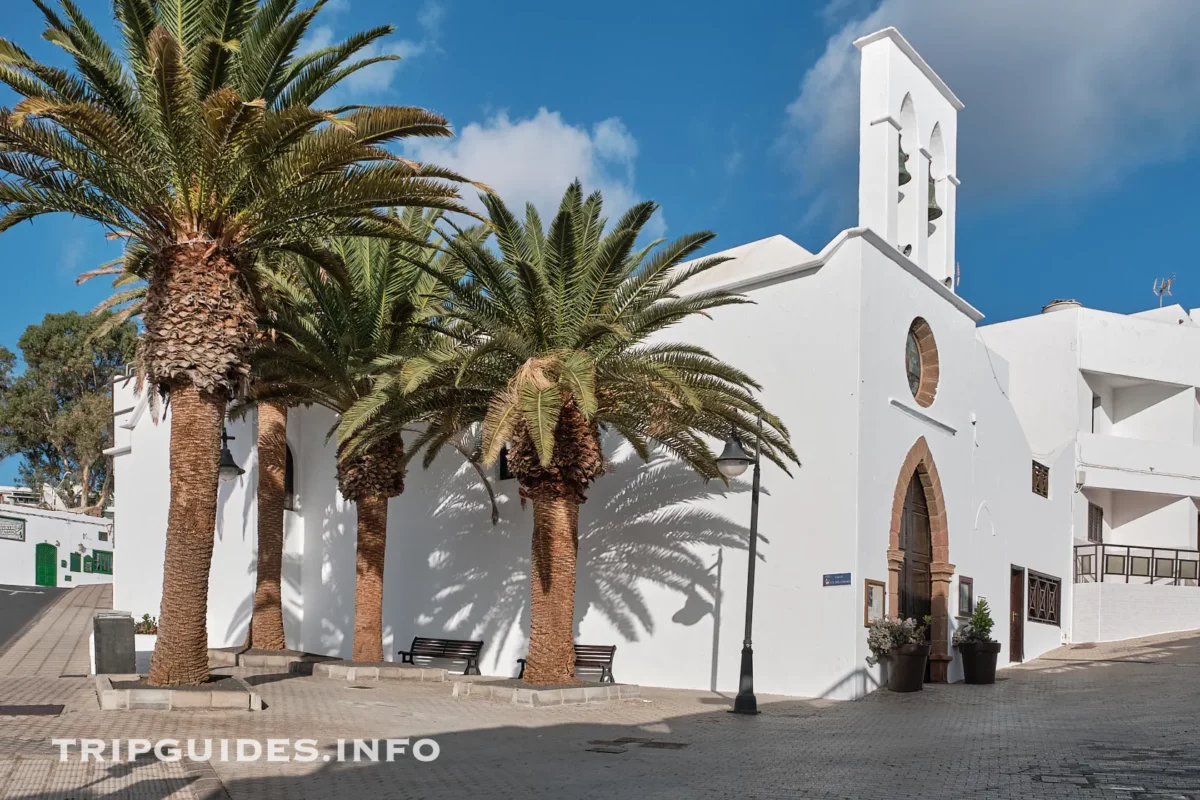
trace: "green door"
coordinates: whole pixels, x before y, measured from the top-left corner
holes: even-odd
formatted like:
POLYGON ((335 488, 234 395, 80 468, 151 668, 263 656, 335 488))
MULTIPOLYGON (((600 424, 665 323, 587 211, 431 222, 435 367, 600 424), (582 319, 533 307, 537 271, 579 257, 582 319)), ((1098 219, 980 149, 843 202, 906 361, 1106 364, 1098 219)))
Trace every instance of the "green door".
POLYGON ((57 546, 47 543, 38 543, 36 547, 35 561, 36 565, 36 585, 52 587, 57 586, 57 546))

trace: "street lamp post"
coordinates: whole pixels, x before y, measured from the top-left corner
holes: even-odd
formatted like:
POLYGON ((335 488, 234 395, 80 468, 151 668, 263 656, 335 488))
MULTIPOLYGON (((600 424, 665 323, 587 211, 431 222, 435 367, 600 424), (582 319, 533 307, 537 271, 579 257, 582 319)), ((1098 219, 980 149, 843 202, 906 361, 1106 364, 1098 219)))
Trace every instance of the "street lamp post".
POLYGON ((759 714, 753 686, 753 663, 752 630, 756 559, 757 555, 757 535, 761 471, 760 456, 762 445, 762 411, 757 416, 758 433, 755 451, 752 458, 745 451, 736 430, 732 430, 722 453, 717 460, 718 470, 728 478, 739 477, 753 462, 752 500, 751 511, 745 628, 740 669, 739 690, 734 702, 732 712, 742 714, 759 714))

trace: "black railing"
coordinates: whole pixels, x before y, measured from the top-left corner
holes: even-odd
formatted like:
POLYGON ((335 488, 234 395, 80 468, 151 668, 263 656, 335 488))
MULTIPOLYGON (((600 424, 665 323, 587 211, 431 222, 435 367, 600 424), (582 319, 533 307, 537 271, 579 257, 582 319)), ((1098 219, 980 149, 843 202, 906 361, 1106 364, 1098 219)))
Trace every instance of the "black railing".
POLYGON ((1200 586, 1200 551, 1187 549, 1131 546, 1133 545, 1096 544, 1075 545, 1074 583, 1113 582, 1200 586))

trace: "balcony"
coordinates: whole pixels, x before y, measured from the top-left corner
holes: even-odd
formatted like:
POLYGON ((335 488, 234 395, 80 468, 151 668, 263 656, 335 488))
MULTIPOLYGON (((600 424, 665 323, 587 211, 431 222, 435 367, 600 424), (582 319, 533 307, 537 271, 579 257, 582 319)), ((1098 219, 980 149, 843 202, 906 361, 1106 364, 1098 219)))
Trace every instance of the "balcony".
POLYGON ((1186 586, 1200 586, 1200 550, 1097 544, 1075 545, 1074 583, 1097 583, 1112 582, 1130 584, 1152 584, 1186 586))
POLYGON ((1078 481, 1083 487, 1148 492, 1181 496, 1200 496, 1200 447, 1176 443, 1081 432, 1078 435, 1078 481))

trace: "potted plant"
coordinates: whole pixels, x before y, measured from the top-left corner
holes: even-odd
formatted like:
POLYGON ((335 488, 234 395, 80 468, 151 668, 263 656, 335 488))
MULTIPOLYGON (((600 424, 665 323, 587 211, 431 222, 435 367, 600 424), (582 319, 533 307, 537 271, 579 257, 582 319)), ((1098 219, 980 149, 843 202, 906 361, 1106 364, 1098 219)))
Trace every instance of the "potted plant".
POLYGON ((1000 643, 993 640, 990 635, 994 625, 986 599, 981 598, 977 603, 971 617, 954 632, 953 643, 958 649, 962 657, 965 682, 969 684, 994 684, 998 655, 1001 648, 1000 643))
POLYGON ((930 646, 925 639, 925 633, 930 621, 928 615, 921 623, 911 618, 902 620, 885 617, 872 623, 868 636, 868 645, 873 653, 866 661, 873 666, 885 658, 889 661, 888 676, 888 687, 893 692, 910 692, 922 690, 930 646))

